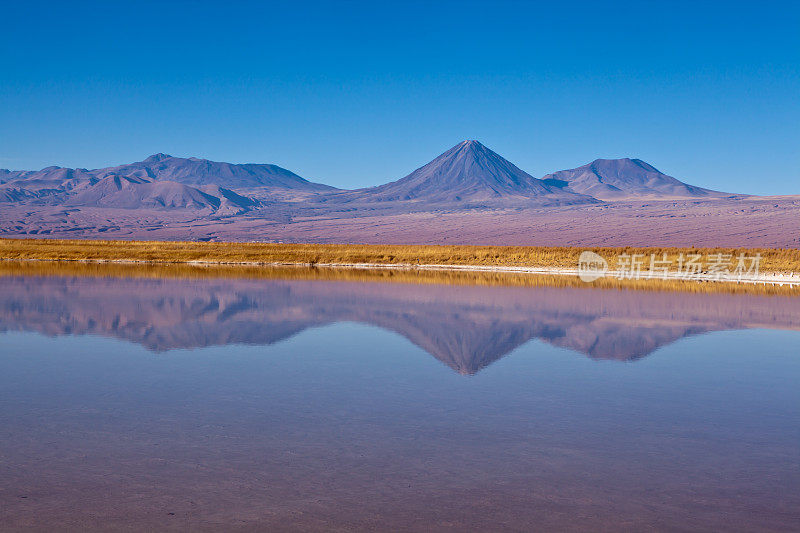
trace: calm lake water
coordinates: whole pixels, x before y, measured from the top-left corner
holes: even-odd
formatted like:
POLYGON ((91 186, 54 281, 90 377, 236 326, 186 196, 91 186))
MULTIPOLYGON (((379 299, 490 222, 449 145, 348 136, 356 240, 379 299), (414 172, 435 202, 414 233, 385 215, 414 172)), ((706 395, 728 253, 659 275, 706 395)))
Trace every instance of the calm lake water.
POLYGON ((150 279, 4 276, 0 286, 0 530, 231 530, 567 530, 800 531, 800 297, 665 293, 574 288, 520 288, 280 280, 150 279))

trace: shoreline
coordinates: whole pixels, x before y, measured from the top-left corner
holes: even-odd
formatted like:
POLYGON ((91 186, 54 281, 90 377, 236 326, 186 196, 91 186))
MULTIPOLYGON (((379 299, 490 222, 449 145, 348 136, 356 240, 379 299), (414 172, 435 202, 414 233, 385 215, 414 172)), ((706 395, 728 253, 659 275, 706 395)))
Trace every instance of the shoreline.
POLYGON ((114 241, 35 239, 0 239, 0 262, 20 262, 130 265, 184 265, 189 267, 294 268, 315 268, 333 270, 400 272, 410 276, 415 272, 441 273, 450 275, 521 276, 557 277, 573 280, 588 287, 607 284, 648 286, 662 284, 737 286, 755 285, 800 288, 800 250, 761 248, 678 248, 605 247, 583 248, 566 246, 556 247, 439 245, 294 244, 272 243, 216 243, 181 241, 114 241))
MULTIPOLYGON (((420 271, 434 272, 438 271, 451 272, 536 275, 551 276, 579 277, 581 273, 580 269, 537 266, 513 266, 446 264, 379 263, 268 262, 264 261, 181 260, 115 259, 94 258, 90 259, 64 258, 51 259, 33 258, 0 258, 3 263, 70 263, 124 265, 166 265, 268 267, 290 267, 358 270, 393 270, 409 272, 420 271)), ((642 271, 639 278, 619 278, 612 270, 597 280, 649 282, 674 281, 689 283, 711 283, 784 286, 800 288, 800 274, 784 272, 772 272, 734 278, 721 277, 713 274, 701 273, 688 278, 675 272, 661 273, 657 276, 651 276, 648 271, 642 271)), ((586 281, 586 286, 591 287, 595 281, 586 281)))

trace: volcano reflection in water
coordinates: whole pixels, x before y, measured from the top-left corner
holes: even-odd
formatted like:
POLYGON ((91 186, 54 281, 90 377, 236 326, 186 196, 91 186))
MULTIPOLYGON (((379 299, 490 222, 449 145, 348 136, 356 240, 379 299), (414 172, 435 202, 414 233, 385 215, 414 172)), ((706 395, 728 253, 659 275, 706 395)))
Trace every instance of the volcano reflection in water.
POLYGON ((688 336, 713 331, 757 328, 800 329, 800 298, 723 294, 696 294, 562 288, 525 288, 270 280, 206 280, 58 277, 0 277, 0 331, 36 331, 48 335, 99 335, 127 340, 156 351, 236 344, 269 345, 311 328, 339 322, 364 323, 397 332, 460 374, 473 374, 534 338, 598 359, 637 360, 665 345, 688 336))

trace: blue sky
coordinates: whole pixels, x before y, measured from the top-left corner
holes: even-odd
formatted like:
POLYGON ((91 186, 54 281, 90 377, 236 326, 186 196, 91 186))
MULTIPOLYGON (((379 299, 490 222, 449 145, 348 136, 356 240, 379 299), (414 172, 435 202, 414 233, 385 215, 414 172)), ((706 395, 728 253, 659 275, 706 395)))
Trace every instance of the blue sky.
POLYGON ((94 168, 139 160, 156 152, 234 162, 277 163, 307 178, 342 187, 366 186, 400 178, 463 139, 477 139, 535 176, 580 165, 600 157, 637 157, 684 181, 716 189, 763 194, 800 193, 800 2, 638 2, 396 2, 259 3, 237 2, 9 2, 4 5, 0 47, 0 168, 35 169, 50 165, 94 168))

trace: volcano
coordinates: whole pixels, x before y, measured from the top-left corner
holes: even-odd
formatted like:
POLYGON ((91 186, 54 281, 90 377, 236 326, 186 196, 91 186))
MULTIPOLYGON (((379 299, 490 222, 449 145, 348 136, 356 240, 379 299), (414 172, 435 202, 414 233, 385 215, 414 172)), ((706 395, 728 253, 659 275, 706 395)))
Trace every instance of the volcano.
POLYGON ((596 202, 593 198, 557 187, 553 187, 523 171, 501 156, 475 140, 466 140, 453 147, 425 165, 403 178, 386 184, 357 191, 358 199, 371 202, 412 201, 445 204, 451 203, 537 200, 541 203, 565 204, 596 202))

